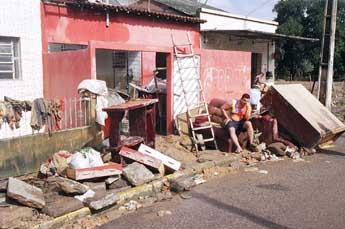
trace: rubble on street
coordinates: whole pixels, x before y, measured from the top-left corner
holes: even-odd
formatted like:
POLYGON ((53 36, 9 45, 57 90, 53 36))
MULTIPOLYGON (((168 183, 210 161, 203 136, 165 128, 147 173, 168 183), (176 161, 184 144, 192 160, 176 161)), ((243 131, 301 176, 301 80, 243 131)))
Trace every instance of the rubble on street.
MULTIPOLYGON (((48 170, 40 170, 39 174, 43 179, 31 176, 22 180, 15 178, 0 180, 0 192, 7 192, 8 199, 31 208, 23 208, 23 217, 33 218, 27 209, 38 212, 41 218, 45 216, 48 221, 61 216, 87 208, 93 213, 109 209, 116 209, 123 214, 134 211, 142 207, 149 206, 156 202, 171 199, 176 192, 184 199, 193 198, 188 192, 196 186, 215 178, 238 171, 243 168, 244 172, 255 172, 265 175, 269 172, 265 170, 261 170, 258 166, 260 162, 273 162, 291 158, 296 162, 305 161, 301 158, 311 153, 310 149, 293 147, 288 146, 280 142, 276 142, 268 144, 259 140, 260 132, 254 137, 257 144, 255 152, 245 150, 240 154, 231 154, 217 150, 209 149, 202 151, 197 156, 180 145, 178 147, 179 136, 161 137, 155 149, 142 144, 136 149, 122 147, 118 152, 122 160, 120 164, 111 160, 102 161, 107 152, 100 153, 90 148, 79 150, 72 154, 66 151, 55 153, 50 163, 46 163, 48 170), (151 197, 146 197, 129 193, 134 192, 132 188, 139 188, 143 194, 151 193, 151 197), (189 168, 194 168, 192 173, 184 173, 189 168), (175 178, 166 178, 171 176, 175 178)), ((156 214, 163 217, 172 213, 161 211, 156 214)), ((97 217, 95 218, 105 223, 108 219, 97 217)), ((27 223, 32 225, 36 222, 43 222, 37 220, 27 223)), ((91 223, 91 218, 84 218, 87 222, 91 223)), ((13 203, 6 203, 11 207, 13 203)))
POLYGON ((66 178, 60 177, 57 183, 59 187, 60 187, 62 191, 68 194, 83 194, 89 190, 90 188, 87 186, 78 182, 71 180, 66 178))
POLYGON ((155 177, 151 171, 149 170, 143 165, 136 162, 129 165, 123 170, 123 174, 126 179, 133 185, 136 186, 141 185, 148 182, 152 181, 155 177))
MULTIPOLYGON (((246 173, 267 181, 274 172, 263 169, 261 165, 292 163, 297 167, 311 162, 306 158, 323 148, 333 153, 333 141, 345 134, 345 70, 344 19, 345 4, 334 1, 301 1, 291 0, 259 1, 227 3, 243 9, 244 4, 253 4, 245 15, 233 15, 226 4, 220 1, 182 0, 138 0, 132 1, 116 0, 2 0, 0 10, 0 96, 0 145, 0 228, 64 228, 64 223, 70 223, 68 229, 75 228, 73 224, 86 228, 95 228, 118 216, 131 213, 159 201, 169 200, 175 196, 185 199, 193 198, 191 189, 215 179, 235 173, 246 173), (281 85, 278 81, 283 78, 314 81, 310 92, 301 84, 281 85), (273 14, 261 14, 269 6, 277 19, 269 19, 273 14), (337 83, 343 85, 333 94, 332 87, 337 83), (340 119, 331 112, 332 105, 340 119), (263 16, 267 19, 256 18, 255 14, 263 16), (318 47, 321 52, 317 59, 318 47)), ((244 215, 259 226, 280 225, 268 216, 262 218, 232 206, 233 214, 244 215)), ((154 210, 155 217, 163 220, 176 213, 165 209, 154 210)))
POLYGON ((42 209, 46 204, 45 199, 43 193, 41 189, 34 186, 26 183, 18 179, 10 177, 8 181, 7 194, 7 196, 13 199, 26 206, 33 207, 33 208, 42 209))
POLYGON ((69 196, 65 196, 59 195, 55 194, 57 195, 52 195, 47 198, 46 199, 46 206, 42 209, 42 213, 44 213, 52 217, 58 217, 77 210, 83 208, 84 204, 79 200, 75 198, 69 196))
POLYGON ((96 195, 97 196, 93 197, 87 201, 87 205, 93 210, 99 210, 110 206, 115 204, 119 199, 116 194, 112 193, 104 193, 100 194, 96 194, 96 195))

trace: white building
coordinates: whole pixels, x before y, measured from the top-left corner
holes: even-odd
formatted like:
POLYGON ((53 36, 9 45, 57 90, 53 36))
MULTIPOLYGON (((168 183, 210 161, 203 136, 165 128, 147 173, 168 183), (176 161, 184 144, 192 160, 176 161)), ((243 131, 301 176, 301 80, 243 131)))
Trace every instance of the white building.
POLYGON ((222 11, 203 8, 200 11, 200 18, 206 20, 207 22, 201 25, 201 47, 207 49, 215 49, 241 51, 247 51, 252 53, 252 64, 251 69, 252 79, 261 72, 265 73, 269 72, 266 76, 266 80, 269 82, 273 82, 275 73, 275 58, 280 57, 279 52, 276 52, 276 42, 282 40, 291 39, 296 41, 318 41, 318 39, 286 35, 276 33, 278 22, 263 20, 237 15, 222 11), (271 74, 271 78, 267 77, 271 74))
POLYGON ((7 0, 1 1, 0 10, 0 101, 5 96, 15 99, 24 100, 32 100, 35 98, 43 97, 43 81, 42 58, 41 20, 40 9, 40 0, 7 0))
POLYGON ((278 26, 278 22, 262 20, 241 16, 225 12, 202 8, 200 12, 200 18, 206 20, 207 22, 201 25, 201 44, 202 48, 241 51, 248 51, 252 53, 252 77, 261 72, 265 72, 270 71, 274 77, 274 70, 275 66, 274 59, 275 46, 274 35, 278 26))
MULTIPOLYGON (((0 101, 4 101, 4 96, 20 100, 34 100, 32 99, 43 97, 43 78, 42 55, 41 21, 40 8, 40 0, 2 0, 0 6, 0 101)), ((30 126, 31 112, 24 112, 20 122, 20 128, 13 130, 9 128, 8 123, 3 123, 0 129, 0 139, 24 135, 32 133, 32 130, 30 126)))

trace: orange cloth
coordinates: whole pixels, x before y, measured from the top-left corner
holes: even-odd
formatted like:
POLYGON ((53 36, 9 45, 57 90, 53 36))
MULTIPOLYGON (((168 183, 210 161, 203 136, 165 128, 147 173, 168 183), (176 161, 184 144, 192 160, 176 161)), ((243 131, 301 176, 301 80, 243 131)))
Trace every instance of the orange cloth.
POLYGON ((245 117, 247 110, 247 106, 241 107, 243 108, 239 107, 239 103, 240 104, 238 100, 234 100, 232 101, 231 110, 231 114, 234 114, 239 116, 241 121, 245 117))

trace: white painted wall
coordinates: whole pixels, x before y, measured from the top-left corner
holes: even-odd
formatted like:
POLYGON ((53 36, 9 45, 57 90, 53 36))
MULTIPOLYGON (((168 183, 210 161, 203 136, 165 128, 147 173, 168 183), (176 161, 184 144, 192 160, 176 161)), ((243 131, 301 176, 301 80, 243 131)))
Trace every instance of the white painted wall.
POLYGON ((133 76, 133 80, 136 81, 140 81, 141 79, 141 52, 129 52, 128 55, 128 65, 129 71, 132 71, 133 76))
POLYGON ((276 30, 279 23, 272 21, 261 20, 249 17, 246 17, 238 15, 228 13, 214 10, 206 9, 203 8, 200 13, 200 18, 206 20, 207 22, 200 25, 201 31, 206 30, 254 30, 258 31, 274 33, 276 30))
POLYGON ((233 50, 234 51, 248 51, 254 53, 258 53, 262 54, 262 62, 261 66, 262 72, 271 71, 274 77, 274 66, 275 64, 273 54, 275 51, 275 43, 270 40, 256 39, 243 38, 231 36, 231 30, 246 30, 266 32, 271 33, 275 33, 278 23, 273 21, 269 21, 256 19, 214 10, 206 9, 203 8, 200 14, 200 18, 208 21, 200 25, 202 33, 201 36, 201 47, 207 49, 233 50))
MULTIPOLYGON (((103 80, 107 82, 107 87, 114 88, 114 80, 113 57, 113 50, 108 50, 96 49, 96 65, 97 79, 103 80)), ((128 54, 128 71, 132 73, 134 81, 141 81, 141 52, 130 51, 128 54)), ((115 79, 116 89, 123 90, 126 88, 127 66, 122 67, 124 68, 116 68, 115 79)))
POLYGON ((3 96, 8 96, 15 99, 21 99, 32 100, 36 98, 43 97, 43 81, 42 58, 41 24, 40 13, 40 0, 1 0, 0 11, 0 36, 19 37, 20 41, 21 71, 21 79, 15 80, 0 80, 0 100, 3 100, 3 96))

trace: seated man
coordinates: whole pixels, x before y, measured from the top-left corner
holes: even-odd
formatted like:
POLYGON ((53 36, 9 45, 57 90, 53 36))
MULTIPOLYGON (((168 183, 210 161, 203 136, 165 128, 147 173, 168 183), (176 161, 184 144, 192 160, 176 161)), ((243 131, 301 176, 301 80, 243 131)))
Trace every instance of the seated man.
POLYGON ((229 130, 230 136, 232 140, 236 147, 236 152, 239 153, 243 150, 242 149, 239 143, 237 135, 238 134, 245 129, 247 132, 249 137, 249 141, 251 149, 256 148, 253 142, 253 136, 254 132, 253 129, 252 124, 249 120, 251 116, 250 94, 243 94, 240 100, 233 100, 231 104, 224 104, 221 109, 224 116, 225 116, 224 127, 225 129, 229 130), (227 110, 230 110, 230 116, 227 112, 227 110))

